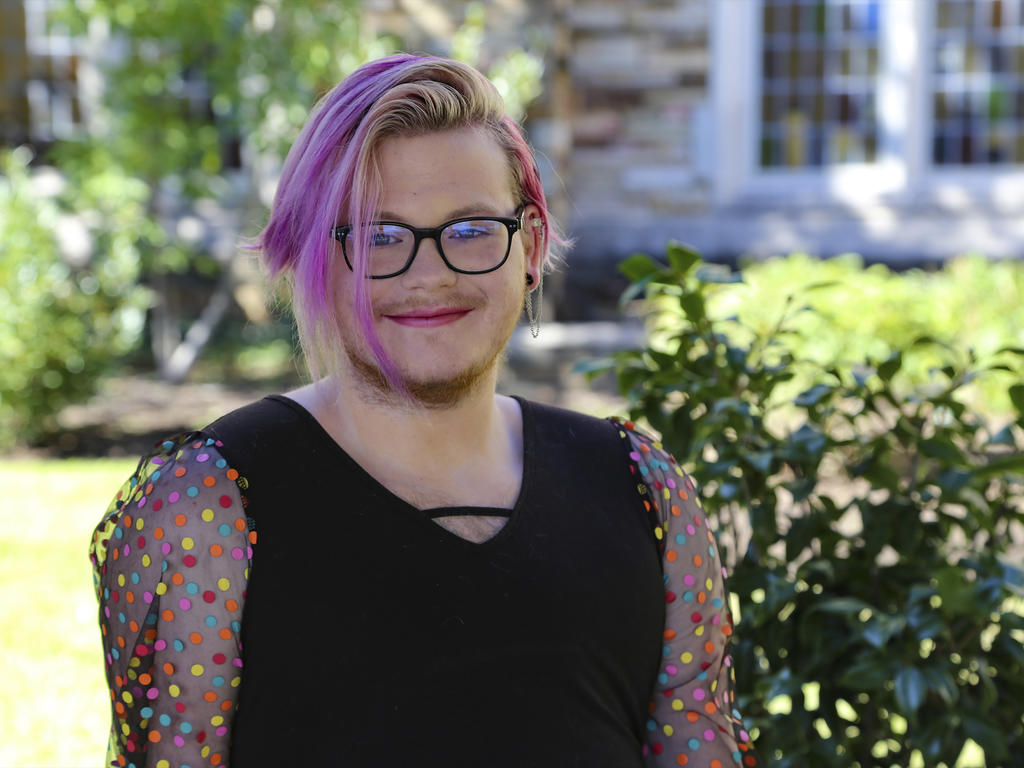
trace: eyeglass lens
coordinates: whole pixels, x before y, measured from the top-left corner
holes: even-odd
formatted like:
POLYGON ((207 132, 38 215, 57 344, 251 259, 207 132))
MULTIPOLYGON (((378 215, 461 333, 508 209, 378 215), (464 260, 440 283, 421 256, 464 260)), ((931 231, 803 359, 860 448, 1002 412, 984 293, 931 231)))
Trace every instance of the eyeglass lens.
MULTIPOLYGON (((507 226, 501 222, 487 219, 454 222, 443 229, 440 236, 442 253, 452 267, 470 272, 491 270, 502 262, 506 256, 511 236, 507 226)), ((369 243, 370 276, 389 275, 404 269, 412 254, 416 239, 414 233, 404 226, 395 224, 379 224, 372 230, 369 243)))

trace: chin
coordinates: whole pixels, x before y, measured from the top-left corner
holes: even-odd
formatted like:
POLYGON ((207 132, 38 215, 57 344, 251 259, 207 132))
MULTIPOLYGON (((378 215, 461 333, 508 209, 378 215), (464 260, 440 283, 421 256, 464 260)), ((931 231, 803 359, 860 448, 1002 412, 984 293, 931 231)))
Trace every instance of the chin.
POLYGON ((488 359, 471 364, 459 370, 439 371, 411 371, 407 367, 401 370, 403 390, 396 387, 385 377, 376 360, 349 350, 349 359, 363 396, 370 401, 391 405, 397 405, 403 402, 430 409, 448 409, 456 406, 481 387, 493 386, 494 376, 504 353, 500 350, 488 359))

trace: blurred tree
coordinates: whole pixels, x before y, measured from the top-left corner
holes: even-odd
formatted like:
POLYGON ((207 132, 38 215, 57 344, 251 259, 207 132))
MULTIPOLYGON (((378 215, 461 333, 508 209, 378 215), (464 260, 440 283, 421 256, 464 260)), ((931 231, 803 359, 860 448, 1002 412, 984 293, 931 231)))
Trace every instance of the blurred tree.
POLYGON ((1024 576, 1020 555, 1024 522, 1024 347, 998 349, 984 362, 973 352, 926 337, 910 341, 884 358, 821 363, 793 352, 810 348, 817 326, 800 326, 816 287, 796 285, 770 322, 751 327, 740 314, 722 314, 738 305, 728 295, 746 296, 747 273, 703 263, 696 252, 670 242, 664 264, 638 253, 621 265, 631 282, 623 301, 643 297, 652 302, 660 332, 645 346, 579 367, 592 373, 614 369, 631 418, 645 421, 663 435, 665 445, 701 484, 708 515, 718 524, 719 543, 739 610, 733 657, 740 708, 762 756, 779 768, 867 768, 871 766, 1024 766, 1024 576), (990 376, 1005 388, 1008 411, 993 421, 968 404, 970 383, 990 376), (942 356, 927 382, 898 383, 906 360, 922 345, 942 356), (796 379, 813 384, 791 398, 777 396, 796 379))
MULTIPOLYGON (((103 53, 104 95, 95 133, 82 141, 65 145, 58 153, 59 162, 77 184, 107 167, 124 168, 148 188, 146 214, 167 231, 143 249, 143 271, 152 291, 149 328, 154 359, 164 379, 182 381, 232 302, 232 295, 249 311, 255 292, 238 283, 259 281, 259 273, 235 258, 238 232, 256 230, 272 195, 281 161, 316 99, 362 62, 400 49, 400 40, 387 34, 368 34, 358 0, 307 0, 287 4, 277 0, 173 0, 155 5, 143 0, 68 0, 61 18, 78 34, 88 36, 103 53), (181 292, 173 274, 196 273, 216 282, 213 291, 201 302, 181 292)), ((541 57, 515 49, 491 60, 489 72, 508 101, 511 113, 519 118, 540 89, 541 57)), ((464 8, 465 19, 452 42, 452 55, 479 65, 486 18, 484 7, 477 2, 464 8)))
POLYGON ((142 211, 147 192, 139 182, 123 177, 113 166, 90 177, 71 194, 56 174, 31 178, 27 167, 33 155, 27 147, 0 154, 0 387, 0 449, 32 441, 55 427, 54 418, 59 408, 88 394, 108 365, 133 347, 142 325, 146 294, 138 285, 141 244, 160 238, 142 211))
POLYGON ((59 148, 57 159, 76 187, 105 168, 122 168, 146 186, 146 216, 167 232, 143 244, 142 259, 147 282, 154 288, 149 327, 154 355, 160 374, 171 381, 183 379, 228 307, 238 282, 238 271, 231 268, 240 212, 260 210, 258 195, 268 200, 278 165, 317 97, 366 59, 387 53, 389 41, 365 36, 360 20, 360 4, 354 0, 312 0, 286 4, 272 0, 173 0, 155 5, 141 0, 77 0, 66 5, 61 16, 74 32, 88 37, 100 51, 104 80, 103 100, 92 135, 59 148), (174 295, 173 273, 195 273, 216 279, 216 287, 204 301, 174 295), (210 223, 222 229, 223 248, 213 249, 210 223), (204 216, 188 215, 199 208, 204 216))
POLYGON ((541 81, 543 73, 543 58, 538 52, 519 48, 515 48, 488 62, 489 66, 484 67, 485 42, 487 38, 487 10, 481 2, 473 2, 466 5, 462 24, 452 37, 450 57, 484 70, 503 97, 508 114, 520 122, 525 116, 529 104, 541 94, 541 81))
MULTIPOLYGON (((31 442, 55 428, 58 408, 90 396, 100 375, 130 352, 147 329, 157 370, 169 381, 183 380, 234 300, 251 320, 268 319, 261 276, 252 259, 237 258, 239 233, 259 230, 284 156, 317 98, 364 61, 402 49, 401 40, 385 31, 369 33, 358 0, 218 0, 173 0, 155 5, 137 0, 67 0, 48 23, 67 28, 85 42, 84 55, 101 70, 102 94, 88 122, 89 133, 50 148, 42 163, 33 162, 33 150, 26 146, 0 156, 0 354, 0 446, 31 442)), ((461 25, 440 51, 486 69, 518 119, 539 91, 541 56, 518 49, 481 45, 493 20, 479 3, 459 8, 461 25)))

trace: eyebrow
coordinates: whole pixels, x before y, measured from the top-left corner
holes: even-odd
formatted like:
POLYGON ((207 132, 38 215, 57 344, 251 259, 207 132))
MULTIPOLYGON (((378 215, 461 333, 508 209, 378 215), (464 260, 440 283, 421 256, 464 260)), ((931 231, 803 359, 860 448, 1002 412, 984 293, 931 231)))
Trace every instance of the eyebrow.
MULTIPOLYGON (((508 214, 488 204, 482 203, 477 203, 466 206, 463 206, 453 210, 449 211, 443 221, 447 221, 477 214, 484 216, 494 216, 503 217, 508 215, 508 214)), ((401 222, 403 218, 392 212, 387 210, 383 210, 379 212, 380 220, 401 222)))

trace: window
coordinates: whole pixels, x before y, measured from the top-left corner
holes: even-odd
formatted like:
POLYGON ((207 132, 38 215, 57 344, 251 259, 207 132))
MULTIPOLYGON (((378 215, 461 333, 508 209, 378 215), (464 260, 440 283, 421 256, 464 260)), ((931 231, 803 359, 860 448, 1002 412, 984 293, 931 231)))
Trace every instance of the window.
POLYGON ((855 162, 874 163, 878 154, 878 124, 876 101, 878 88, 880 29, 880 0, 828 2, 824 0, 764 0, 760 22, 762 46, 760 144, 760 167, 814 167, 855 162))
POLYGON ((74 41, 68 33, 53 24, 52 17, 59 4, 57 0, 0 0, 0 49, 0 143, 13 144, 30 141, 43 143, 73 135, 82 122, 79 94, 79 58, 74 41))
POLYGON ((712 107, 715 118, 715 198, 718 203, 762 202, 808 204, 835 202, 860 206, 882 203, 941 204, 957 198, 961 208, 977 202, 1024 209, 1020 186, 1024 181, 1024 0, 717 0, 712 7, 712 107))
POLYGON ((937 4, 930 58, 932 81, 932 161, 936 166, 1024 164, 1024 9, 1020 0, 940 0, 937 4))

